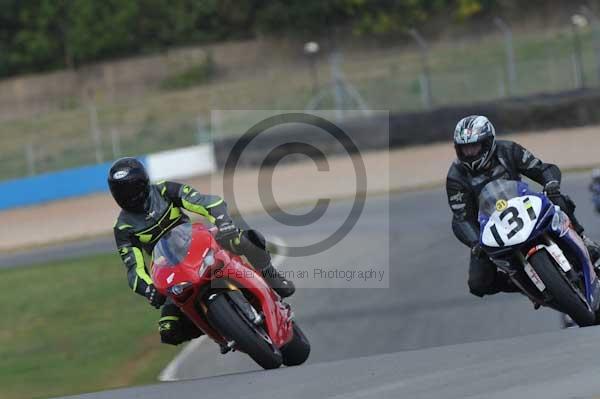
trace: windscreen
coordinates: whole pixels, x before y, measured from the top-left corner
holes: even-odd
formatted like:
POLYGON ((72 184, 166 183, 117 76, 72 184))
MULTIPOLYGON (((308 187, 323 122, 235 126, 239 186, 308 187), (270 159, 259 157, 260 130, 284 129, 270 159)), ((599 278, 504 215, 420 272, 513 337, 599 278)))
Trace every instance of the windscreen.
POLYGON ((180 264, 187 255, 188 254, 192 236, 192 225, 189 223, 185 223, 174 228, 162 237, 156 245, 153 251, 153 262, 157 265, 167 267, 171 267, 180 264))
POLYGON ((519 189, 519 181, 505 180, 500 179, 491 182, 486 185, 481 192, 479 198, 479 212, 489 216, 493 214, 497 209, 497 203, 500 199, 506 201, 512 198, 520 196, 519 189))

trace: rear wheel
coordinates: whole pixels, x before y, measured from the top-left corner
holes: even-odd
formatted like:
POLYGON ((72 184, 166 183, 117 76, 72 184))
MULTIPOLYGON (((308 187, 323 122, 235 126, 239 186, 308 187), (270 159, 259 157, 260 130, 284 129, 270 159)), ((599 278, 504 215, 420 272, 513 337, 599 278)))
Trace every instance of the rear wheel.
POLYGON ((307 359, 310 353, 310 344, 307 338, 297 324, 293 321, 293 338, 289 343, 282 347, 281 351, 283 356, 283 364, 287 366, 295 366, 304 363, 307 359))
POLYGON ((553 298, 552 302, 555 307, 567 314, 581 327, 593 325, 595 321, 595 314, 587 306, 574 290, 579 288, 574 287, 568 283, 565 277, 558 268, 551 256, 544 250, 540 250, 530 257, 529 261, 533 268, 540 278, 553 298))
POLYGON ((255 326, 252 322, 248 320, 236 309, 235 304, 230 303, 227 295, 223 293, 214 298, 209 302, 207 316, 211 324, 225 337, 229 340, 235 341, 235 347, 246 353, 259 365, 265 369, 274 369, 280 367, 283 361, 281 352, 272 344, 268 335, 261 327, 255 326))

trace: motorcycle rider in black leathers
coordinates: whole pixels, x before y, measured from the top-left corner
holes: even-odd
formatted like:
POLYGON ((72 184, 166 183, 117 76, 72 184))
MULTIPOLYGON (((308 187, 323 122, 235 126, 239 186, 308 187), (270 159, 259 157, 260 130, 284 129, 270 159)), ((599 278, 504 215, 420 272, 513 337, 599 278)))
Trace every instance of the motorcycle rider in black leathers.
POLYGON ((498 270, 481 248, 479 243, 478 198, 481 191, 486 184, 496 179, 520 180, 523 175, 542 185, 546 194, 550 200, 568 214, 577 233, 582 237, 594 264, 600 257, 600 246, 583 234, 584 229, 574 215, 575 205, 571 199, 560 192, 561 170, 555 165, 543 162, 517 143, 503 140, 496 140, 494 127, 486 117, 474 115, 463 118, 458 122, 454 134, 454 142, 457 158, 450 167, 447 177, 446 188, 449 205, 453 214, 452 229, 457 238, 471 249, 468 284, 471 293, 480 297, 501 292, 513 292, 518 291, 506 274, 498 270))
POLYGON ((589 189, 592 194, 592 201, 597 212, 600 213, 600 169, 594 169, 592 172, 592 181, 589 186, 589 189))
POLYGON ((146 268, 142 251, 150 255, 155 245, 162 236, 171 229, 183 223, 189 223, 189 217, 183 213, 182 209, 201 215, 219 228, 216 238, 223 247, 237 254, 244 255, 256 270, 260 271, 266 280, 280 296, 285 297, 292 295, 295 289, 293 284, 278 273, 271 263, 271 258, 267 250, 264 237, 256 230, 241 230, 236 227, 228 214, 226 205, 222 198, 214 195, 202 194, 189 186, 167 181, 151 184, 147 173, 143 164, 134 158, 123 158, 115 162, 109 171, 108 182, 113 197, 122 210, 114 227, 114 232, 117 249, 126 267, 129 286, 137 293, 146 297, 152 306, 163 309, 158 325, 162 343, 176 345, 201 335, 201 331, 180 311, 178 307, 159 293, 154 286, 146 268))

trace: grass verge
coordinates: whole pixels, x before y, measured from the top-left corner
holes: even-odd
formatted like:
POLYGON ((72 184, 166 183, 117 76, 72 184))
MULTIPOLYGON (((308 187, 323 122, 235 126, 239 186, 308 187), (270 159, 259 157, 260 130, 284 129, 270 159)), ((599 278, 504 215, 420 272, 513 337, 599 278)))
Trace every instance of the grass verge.
POLYGON ((145 300, 132 292, 127 285, 124 268, 116 255, 109 254, 0 271, 0 290, 3 296, 1 303, 2 322, 0 326, 0 397, 5 399, 50 397, 155 382, 157 374, 180 349, 160 344, 156 326, 159 313, 148 305, 145 300))

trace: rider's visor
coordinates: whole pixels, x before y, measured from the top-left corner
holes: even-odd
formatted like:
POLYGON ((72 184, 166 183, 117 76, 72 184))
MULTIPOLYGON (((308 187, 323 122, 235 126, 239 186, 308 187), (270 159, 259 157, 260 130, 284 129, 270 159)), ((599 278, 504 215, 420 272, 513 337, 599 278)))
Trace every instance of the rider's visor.
POLYGON ((464 157, 470 158, 479 155, 482 149, 482 144, 480 143, 473 143, 469 144, 463 144, 458 146, 458 149, 464 157))

